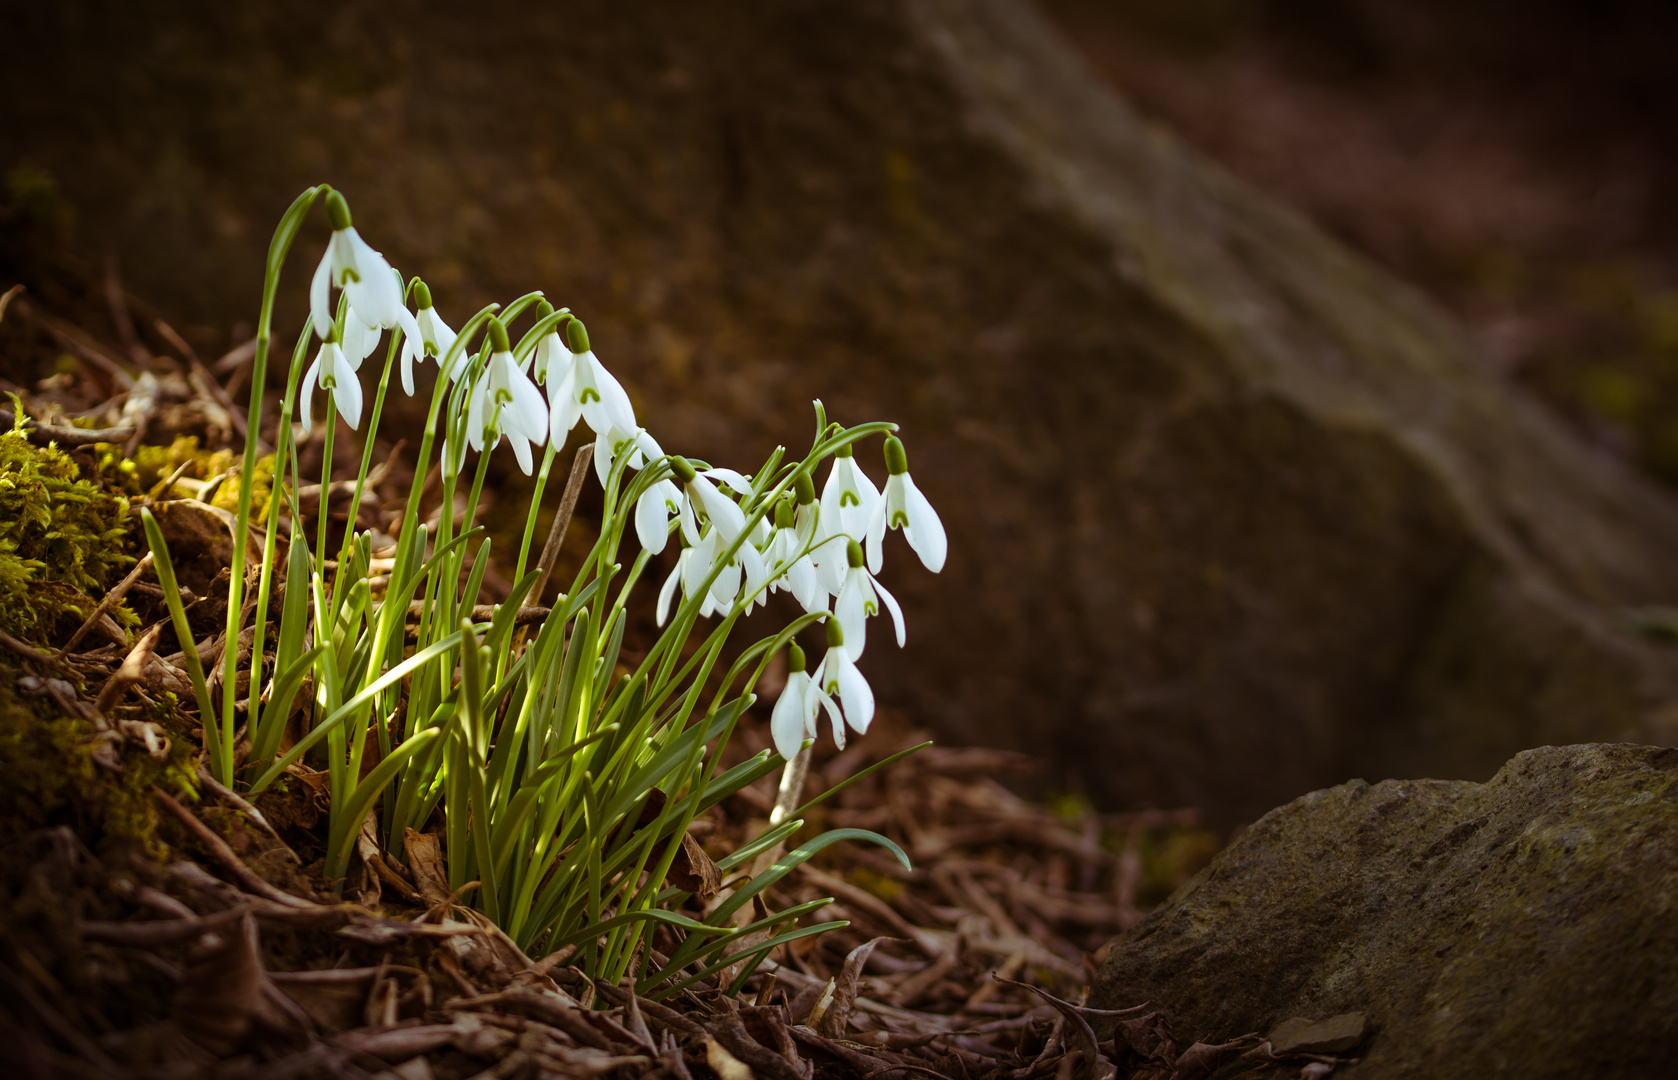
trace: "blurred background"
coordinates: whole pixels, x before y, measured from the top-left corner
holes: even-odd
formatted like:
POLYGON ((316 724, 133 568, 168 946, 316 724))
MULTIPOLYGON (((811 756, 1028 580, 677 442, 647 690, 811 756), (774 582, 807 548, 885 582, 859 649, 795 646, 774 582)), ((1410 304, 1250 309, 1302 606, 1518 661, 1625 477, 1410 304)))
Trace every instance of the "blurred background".
MULTIPOLYGON (((665 448, 751 469, 776 443, 803 446, 815 396, 840 420, 899 419, 916 478, 945 516, 952 557, 937 579, 899 559, 885 577, 910 612, 906 649, 871 648, 866 667, 885 706, 948 740, 1028 750, 1054 760, 1053 785, 1111 807, 1199 807, 1224 826, 1349 776, 1485 777, 1527 745, 1599 739, 1674 740, 1678 666, 1662 637, 1678 583, 1678 220, 1668 207, 1678 100, 1669 52, 1678 13, 1657 2, 1370 0, 899 0, 606 4, 176 3, 9 5, 0 14, 0 289, 22 281, 36 307, 100 325, 112 281, 212 358, 249 338, 270 228, 299 189, 326 180, 347 193, 361 233, 406 273, 423 275, 451 320, 534 287, 577 312, 665 448)), ((306 228, 282 288, 280 338, 294 333, 325 224, 306 228)), ((0 325, 1 355, 57 362, 56 340, 15 317, 0 325)), ((517 504, 520 478, 497 471, 502 500, 517 504)), ((13 358, 7 386, 38 379, 13 358)))

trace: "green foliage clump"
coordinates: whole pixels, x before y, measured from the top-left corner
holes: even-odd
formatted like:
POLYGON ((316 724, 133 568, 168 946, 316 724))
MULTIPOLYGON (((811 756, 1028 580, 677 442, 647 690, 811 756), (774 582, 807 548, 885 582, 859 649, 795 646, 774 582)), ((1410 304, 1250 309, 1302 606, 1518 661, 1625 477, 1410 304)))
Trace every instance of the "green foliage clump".
MULTIPOLYGON (((36 447, 30 443, 20 423, 0 435, 0 629, 27 640, 45 643, 64 630, 58 623, 67 615, 77 623, 93 610, 91 596, 102 595, 136 560, 131 550, 129 501, 81 477, 77 463, 56 446, 36 447)), ((121 604, 112 613, 121 622, 135 626, 137 618, 121 604)))

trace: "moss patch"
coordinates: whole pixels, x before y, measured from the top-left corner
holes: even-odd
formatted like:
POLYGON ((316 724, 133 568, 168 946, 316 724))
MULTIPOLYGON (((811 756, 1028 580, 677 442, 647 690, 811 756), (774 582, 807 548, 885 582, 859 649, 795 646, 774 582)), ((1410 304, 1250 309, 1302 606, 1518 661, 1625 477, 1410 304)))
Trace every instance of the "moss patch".
MULTIPOLYGON (((193 792, 193 747, 189 740, 174 736, 167 757, 153 758, 132 748, 124 752, 119 772, 98 765, 93 756, 96 733, 90 721, 65 715, 49 698, 29 699, 17 692, 18 671, 0 662, 0 824, 9 836, 19 836, 44 828, 66 824, 92 849, 137 841, 156 857, 163 851, 154 836, 158 818, 152 788, 156 786, 175 794, 193 792)), ((170 711, 171 702, 160 701, 159 712, 170 711)))
MULTIPOLYGON (((0 629, 32 642, 49 643, 74 630, 96 604, 90 596, 103 594, 136 560, 128 499, 82 477, 75 460, 52 444, 44 448, 31 445, 21 425, 0 434, 0 629)), ((137 625, 135 614, 119 603, 112 615, 127 626, 137 625)))

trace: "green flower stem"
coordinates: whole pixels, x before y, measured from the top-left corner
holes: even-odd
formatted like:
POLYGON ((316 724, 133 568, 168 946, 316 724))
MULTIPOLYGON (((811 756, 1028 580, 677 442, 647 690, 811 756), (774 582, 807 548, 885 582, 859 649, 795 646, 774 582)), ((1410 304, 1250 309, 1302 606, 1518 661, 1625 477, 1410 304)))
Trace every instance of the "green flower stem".
MULTIPOLYGON (((317 538, 316 565, 323 573, 326 566, 326 552, 329 500, 337 415, 333 396, 328 394, 326 400, 326 414, 323 424, 323 453, 320 486, 317 502, 317 538)), ((329 620, 325 625, 333 625, 329 620)))
MULTIPOLYGON (((294 410, 298 384, 312 336, 312 327, 306 320, 294 349, 276 429, 274 467, 266 516, 263 557, 260 574, 251 653, 252 675, 248 698, 247 728, 252 737, 253 754, 267 744, 262 725, 262 692, 258 685, 268 620, 267 614, 272 593, 280 510, 291 443, 291 419, 294 410)), ((279 676, 277 663, 274 678, 279 676)))
MULTIPOLYGON (((240 482, 236 533, 230 570, 223 676, 223 692, 218 751, 211 763, 212 774, 223 785, 233 785, 235 713, 237 686, 238 638, 242 630, 244 578, 259 429, 266 383, 272 316, 279 277, 291 245, 320 188, 309 188, 297 197, 280 220, 268 252, 252 370, 247 432, 240 482)), ((250 694, 255 697, 261 656, 254 652, 250 694)), ((213 711, 204 713, 202 720, 206 732, 217 720, 213 711)))

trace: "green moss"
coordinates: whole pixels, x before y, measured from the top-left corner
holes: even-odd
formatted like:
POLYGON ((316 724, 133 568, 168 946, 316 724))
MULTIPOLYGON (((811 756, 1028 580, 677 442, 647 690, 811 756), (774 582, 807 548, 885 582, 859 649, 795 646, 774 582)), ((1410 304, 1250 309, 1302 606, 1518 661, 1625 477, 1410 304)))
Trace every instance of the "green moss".
MULTIPOLYGON (((92 611, 95 601, 133 565, 135 557, 128 499, 82 477, 76 462, 56 446, 36 447, 29 442, 21 425, 0 434, 0 629, 30 641, 46 643, 71 630, 92 611)), ((130 627, 138 622, 132 612, 119 603, 112 614, 130 627)))
MULTIPOLYGON (((212 451, 200 449, 197 436, 177 436, 171 446, 140 446, 130 462, 114 454, 102 461, 101 468, 110 468, 133 484, 133 494, 150 490, 182 466, 191 463, 183 475, 198 480, 207 480, 226 472, 236 464, 236 456, 231 449, 212 451)), ((274 456, 270 454, 258 458, 252 495, 252 519, 259 520, 265 516, 274 472, 274 456)), ((240 489, 237 483, 224 483, 218 487, 210 501, 213 505, 236 513, 240 489)))
POLYGON ((157 786, 173 793, 193 793, 193 746, 186 739, 172 738, 167 756, 157 759, 133 747, 122 752, 122 769, 114 771, 95 762, 96 732, 90 721, 65 715, 49 698, 27 699, 16 693, 18 671, 0 662, 0 822, 12 837, 54 825, 70 825, 92 849, 137 840, 153 857, 162 857, 163 849, 154 836, 158 812, 152 789, 157 786))

